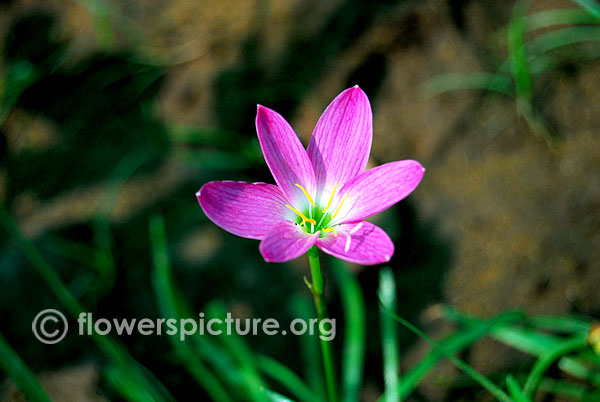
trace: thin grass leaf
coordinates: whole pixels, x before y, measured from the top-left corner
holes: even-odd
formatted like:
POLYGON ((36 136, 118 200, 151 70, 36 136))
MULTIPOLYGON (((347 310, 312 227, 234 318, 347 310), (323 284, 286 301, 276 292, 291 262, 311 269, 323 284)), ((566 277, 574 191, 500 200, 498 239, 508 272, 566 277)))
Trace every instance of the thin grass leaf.
POLYGON ((382 303, 380 295, 379 297, 380 303, 392 317, 416 335, 428 342, 435 349, 441 353, 472 379, 479 384, 497 399, 503 402, 512 402, 509 396, 495 384, 486 377, 473 369, 470 366, 460 359, 456 358, 451 352, 445 349, 443 345, 435 341, 423 332, 409 322, 389 310, 389 308, 382 303))
POLYGON ((600 387, 600 373, 591 369, 579 361, 572 358, 563 357, 559 360, 558 364, 558 368, 567 373, 572 375, 577 378, 588 381, 596 387, 600 387))
POLYGON ((538 387, 538 390, 547 393, 568 397, 572 400, 582 400, 586 394, 591 393, 591 391, 589 388, 582 386, 582 384, 553 379, 545 377, 543 377, 538 387))
MULTIPOLYGON (((457 353, 470 346, 478 340, 487 335, 497 327, 505 326, 524 319, 524 315, 519 312, 508 312, 499 315, 478 325, 470 326, 438 342, 444 349, 450 353, 457 353)), ((426 356, 408 371, 404 373, 400 384, 399 393, 401 398, 405 398, 412 393, 418 385, 444 356, 439 350, 432 349, 426 356)), ((383 402, 384 396, 379 401, 383 402)))
MULTIPOLYGON (((16 243, 22 252, 46 283, 55 296, 66 309, 72 317, 76 318, 86 311, 65 285, 55 271, 48 263, 34 245, 25 235, 5 209, 0 206, 0 223, 16 243)), ((163 384, 126 352, 125 348, 108 335, 104 336, 93 333, 92 339, 96 345, 111 362, 129 376, 131 380, 136 382, 138 386, 147 390, 157 402, 166 401, 175 401, 163 384)))
POLYGON ((565 9, 558 9, 546 10, 531 14, 526 17, 526 30, 531 31, 554 27, 558 25, 572 25, 595 24, 600 22, 599 18, 594 16, 587 12, 576 8, 569 8, 565 9))
MULTIPOLYGON (((304 370, 306 378, 311 387, 319 398, 319 400, 326 400, 326 394, 323 369, 322 370, 319 340, 316 334, 311 335, 307 332, 300 336, 301 355, 304 365, 304 370)), ((306 298, 297 297, 292 300, 292 312, 295 317, 305 320, 307 323, 310 318, 313 318, 312 305, 306 298)))
POLYGON ((248 346, 241 337, 236 334, 234 330, 228 335, 225 327, 223 326, 227 312, 226 305, 220 301, 212 301, 206 308, 206 315, 208 320, 215 319, 221 320, 217 326, 222 332, 218 337, 233 358, 238 364, 240 368, 240 372, 243 378, 245 387, 249 397, 255 401, 264 401, 264 394, 259 391, 266 387, 257 369, 255 362, 255 358, 248 346))
MULTIPOLYGON (((392 402, 399 401, 398 385, 400 381, 400 368, 399 351, 396 324, 390 314, 388 314, 382 306, 380 306, 381 340, 383 356, 383 368, 386 402, 392 402)), ((395 314, 397 301, 396 294, 396 285, 393 272, 387 266, 380 271, 379 282, 379 292, 383 305, 389 306, 390 310, 395 314)))
POLYGON ((338 259, 331 259, 332 271, 336 279, 336 283, 339 287, 345 319, 344 342, 341 365, 342 369, 342 400, 348 402, 354 401, 358 400, 360 389, 362 383, 366 340, 365 308, 363 295, 359 284, 356 279, 338 259))
POLYGON ((518 383, 512 375, 508 375, 506 379, 507 388, 511 397, 513 398, 514 402, 532 402, 523 392, 520 388, 518 383))
MULTIPOLYGON (((150 237, 154 267, 152 278, 155 293, 163 318, 179 318, 177 297, 174 289, 173 280, 168 254, 164 222, 161 216, 156 216, 151 218, 149 223, 150 237)), ((186 342, 176 338, 176 336, 169 336, 168 338, 178 357, 189 372, 213 400, 224 401, 232 400, 223 386, 213 374, 203 363, 192 347, 186 342)))
POLYGON ((285 396, 270 390, 263 387, 259 390, 267 399, 268 400, 272 402, 294 402, 293 400, 286 397, 285 396))
MULTIPOLYGON (((499 326, 490 331, 489 335, 496 340, 523 352, 539 357, 558 347, 563 342, 562 338, 547 333, 543 333, 528 329, 509 325, 504 326, 499 326)), ((558 368, 566 373, 582 380, 588 381, 596 386, 600 387, 600 373, 597 372, 587 367, 578 359, 570 357, 561 357, 558 363, 558 368)), ((447 308, 442 311, 445 318, 463 325, 481 325, 482 320, 461 313, 451 308, 447 308)))
MULTIPOLYGON (((198 355, 202 359, 209 363, 228 385, 230 390, 236 390, 240 388, 243 382, 238 368, 231 359, 230 355, 223 350, 221 346, 211 341, 208 337, 197 334, 195 337, 185 339, 193 341, 192 352, 198 355)), ((167 264, 168 269, 156 270, 153 279, 158 305, 161 312, 164 317, 172 317, 178 320, 195 316, 191 311, 185 300, 181 297, 181 293, 176 285, 170 268, 170 264, 167 264)), ((153 258, 157 263, 162 265, 168 262, 168 255, 163 253, 153 253, 153 258)), ((180 349, 178 353, 184 360, 190 358, 185 356, 186 350, 180 349)), ((183 343, 175 339, 174 342, 183 343)))
POLYGON ((112 171, 106 182, 99 198, 98 207, 95 213, 92 223, 94 245, 98 252, 96 261, 95 262, 98 267, 100 275, 98 282, 94 287, 97 293, 102 294, 111 288, 115 280, 116 266, 116 261, 112 252, 113 241, 111 230, 111 217, 122 189, 129 178, 142 166, 150 160, 150 156, 147 152, 141 151, 132 151, 123 158, 112 171))
POLYGON ((255 360, 258 370, 276 381, 290 392, 298 401, 309 402, 319 401, 319 399, 309 387, 291 369, 279 362, 267 356, 257 355, 255 360))
POLYGON ((113 365, 104 371, 104 376, 110 387, 115 390, 127 401, 153 401, 153 394, 143 387, 119 367, 113 365))
POLYGON ((423 95, 428 99, 443 93, 456 90, 483 90, 495 92, 508 96, 514 96, 514 92, 512 88, 512 82, 510 78, 504 75, 491 73, 479 72, 474 72, 470 73, 451 73, 438 75, 430 79, 423 84, 423 95))
POLYGON ((531 0, 517 0, 514 7, 508 29, 508 45, 510 69, 514 79, 517 98, 517 106, 521 114, 530 109, 530 105, 532 93, 532 81, 525 44, 525 24, 527 11, 531 0))
POLYGON ((574 2, 578 4, 587 11, 594 16, 599 19, 600 19, 600 5, 597 1, 593 0, 573 0, 574 2))
POLYGON ((524 393, 529 398, 533 398, 536 390, 546 370, 557 360, 564 355, 587 346, 586 338, 576 337, 563 342, 556 347, 543 354, 534 365, 526 382, 524 388, 524 393))
POLYGON ((577 335, 587 335, 592 324, 590 320, 583 318, 572 316, 534 316, 527 321, 534 327, 541 329, 549 330, 561 333, 577 335))
POLYGON ((2 78, 3 90, 0 102, 0 127, 2 127, 11 110, 17 102, 23 91, 34 83, 39 79, 39 74, 32 63, 25 61, 20 61, 8 67, 7 71, 2 78))
POLYGON ((26 364, 0 333, 0 366, 12 379, 27 399, 34 402, 49 402, 51 401, 45 391, 39 383, 33 373, 26 364))
POLYGON ((537 56, 559 48, 585 42, 595 42, 600 41, 600 26, 595 25, 593 26, 580 26, 568 27, 551 31, 538 36, 529 43, 529 48, 533 56, 537 56))
POLYGON ((102 272, 102 266, 108 262, 105 261, 108 257, 101 252, 85 244, 66 238, 49 234, 48 239, 51 247, 56 254, 64 258, 97 271, 100 273, 102 272))

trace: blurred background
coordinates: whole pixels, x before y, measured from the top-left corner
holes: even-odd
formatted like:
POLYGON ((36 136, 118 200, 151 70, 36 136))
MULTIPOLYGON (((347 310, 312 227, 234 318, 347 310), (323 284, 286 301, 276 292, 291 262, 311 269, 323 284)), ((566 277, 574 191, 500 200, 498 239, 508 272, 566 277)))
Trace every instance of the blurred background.
MULTIPOLYGON (((575 313, 595 316, 600 310, 600 17, 577 1, 536 0, 520 11, 513 1, 473 0, 340 0, 172 1, 90 0, 1 0, 0 5, 0 203, 2 210, 0 241, 0 332, 56 400, 84 401, 121 400, 103 354, 89 338, 72 334, 54 347, 39 343, 31 334, 31 320, 42 308, 64 309, 38 268, 41 264, 59 276, 72 296, 97 317, 122 318, 162 317, 153 279, 152 222, 164 222, 173 279, 192 311, 199 312, 216 300, 239 317, 275 317, 286 323, 296 317, 295 306, 311 301, 301 277, 309 273, 305 257, 286 264, 267 264, 260 258, 258 242, 229 235, 207 220, 193 195, 206 181, 226 179, 273 182, 258 146, 254 125, 257 102, 274 109, 288 119, 306 145, 323 108, 343 89, 357 84, 369 95, 374 115, 374 138, 370 166, 401 159, 417 159, 428 169, 421 184, 409 198, 372 220, 390 233, 397 250, 390 264, 398 283, 398 312, 437 338, 450 327, 438 320, 437 307, 443 302, 484 318, 515 307, 531 313, 575 313)), ((204 395, 164 337, 132 335, 119 338, 126 350, 158 378, 179 401, 204 395)), ((365 299, 367 326, 366 363, 360 399, 374 401, 382 391, 377 294, 379 267, 347 266, 357 277, 365 299)), ((457 369, 443 363, 414 393, 413 400, 486 400, 480 391, 459 382, 457 369)), ((476 343, 464 358, 484 374, 521 367, 524 357, 490 340, 476 343)), ((299 337, 245 337, 252 350, 274 358, 300 374, 304 366, 299 337)), ((427 344, 401 331, 402 364, 408 367, 423 354, 427 344)), ((331 316, 342 316, 340 297, 329 269, 332 260, 323 258, 331 316)), ((0 401, 18 400, 16 387, 4 379, 0 401)), ((339 358, 343 339, 334 341, 339 358)))

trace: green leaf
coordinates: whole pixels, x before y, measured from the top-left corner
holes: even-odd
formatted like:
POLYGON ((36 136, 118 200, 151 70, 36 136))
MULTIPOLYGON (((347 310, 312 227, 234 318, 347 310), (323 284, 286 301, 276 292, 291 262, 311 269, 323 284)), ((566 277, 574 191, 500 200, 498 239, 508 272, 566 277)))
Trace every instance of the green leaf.
POLYGON ((529 108, 531 100, 532 90, 532 82, 525 45, 525 24, 527 11, 531 0, 516 0, 508 30, 508 45, 510 69, 514 77, 517 100, 517 104, 519 108, 519 112, 523 114, 523 110, 529 108))
MULTIPOLYGON (((154 267, 152 276, 155 295, 163 318, 168 319, 181 319, 182 302, 178 298, 179 294, 175 288, 168 253, 164 223, 162 216, 155 216, 150 219, 149 225, 150 237, 154 267)), ((206 391, 213 400, 230 401, 228 393, 218 379, 205 365, 192 347, 184 340, 180 340, 175 335, 168 338, 178 357, 189 372, 206 391)))
POLYGON ((390 311, 395 314, 397 301, 396 294, 396 285, 393 272, 387 266, 380 271, 379 282, 379 292, 382 302, 380 309, 381 338, 383 357, 383 368, 386 402, 394 402, 400 400, 398 388, 400 373, 399 351, 396 327, 396 325, 391 315, 386 312, 382 305, 389 306, 390 311))
POLYGON ((597 18, 600 19, 600 5, 597 1, 593 0, 573 0, 591 14, 597 18))
POLYGON ((227 309, 225 303, 218 301, 214 301, 206 306, 206 320, 217 319, 221 320, 220 325, 213 325, 213 328, 218 328, 223 332, 218 337, 235 361, 238 363, 245 388, 248 393, 250 398, 256 401, 264 401, 264 394, 259 391, 266 387, 261 377, 258 372, 255 361, 255 357, 252 353, 248 346, 238 334, 233 331, 228 335, 224 325, 227 314, 227 309))
MULTIPOLYGON (((502 314, 487 321, 483 321, 475 325, 469 326, 439 342, 444 349, 450 353, 457 353, 463 350, 491 332, 495 329, 523 319, 524 315, 518 312, 508 312, 502 314)), ((402 381, 399 389, 400 397, 404 398, 409 395, 444 356, 438 349, 432 349, 427 355, 408 371, 403 374, 402 381)), ((384 400, 383 396, 380 400, 384 400)))
POLYGON ((554 331, 562 333, 587 336, 592 322, 588 319, 572 316, 534 316, 528 320, 531 325, 537 328, 554 331))
POLYGON ((0 366, 13 380, 17 386, 28 400, 35 402, 50 402, 50 399, 37 380, 35 376, 14 350, 0 333, 0 366))
POLYGON ((431 98, 442 93, 457 90, 468 90, 477 89, 495 92, 509 96, 514 96, 511 79, 505 75, 481 72, 474 72, 470 73, 452 73, 437 75, 426 82, 423 86, 423 93, 426 98, 431 98))
POLYGON ((507 387, 509 393, 515 402, 531 402, 531 400, 524 394, 519 385, 515 379, 512 375, 508 375, 506 379, 507 387))
POLYGON ((290 369, 281 363, 269 357, 261 355, 256 355, 256 364, 259 370, 276 381, 284 387, 300 401, 309 402, 313 402, 319 400, 319 399, 309 387, 290 369))
POLYGON ((330 259, 335 277, 340 290, 345 319, 344 342, 342 357, 342 400, 349 402, 358 400, 360 389, 362 382, 365 350, 366 333, 365 326, 365 308, 363 295, 359 284, 355 277, 348 271, 341 261, 334 259, 330 259))
MULTIPOLYGON (((52 267, 20 229, 14 220, 5 209, 0 206, 0 223, 14 240, 23 253, 59 301, 67 310, 72 317, 76 318, 86 310, 73 295, 52 267)), ((124 347, 108 335, 103 336, 93 333, 92 339, 96 345, 109 360, 122 371, 127 373, 131 380, 136 382, 138 386, 147 390, 151 393, 155 401, 173 401, 174 399, 162 383, 131 356, 127 353, 124 347)))
POLYGON ((266 397, 269 401, 276 402, 294 402, 294 401, 280 394, 262 387, 260 390, 266 397))
MULTIPOLYGON (((304 365, 305 376, 308 382, 319 398, 319 400, 326 400, 326 395, 323 371, 321 361, 320 349, 318 335, 315 334, 311 335, 307 332, 300 336, 301 351, 301 355, 304 365)), ((305 298, 297 297, 292 300, 292 310, 295 317, 305 320, 306 322, 313 317, 312 313, 313 309, 311 303, 305 298)))
MULTIPOLYGON (((484 388, 497 399, 503 402, 512 402, 506 393, 486 377, 476 371, 463 361, 457 358, 452 354, 456 351, 447 347, 443 342, 436 342, 419 329, 406 320, 390 311, 389 308, 382 303, 382 305, 388 313, 397 321, 407 328, 416 335, 429 343, 435 351, 441 354, 447 358, 472 379, 484 388)), ((406 384, 408 373, 402 381, 402 385, 406 384)), ((379 299, 381 303, 381 295, 379 299)))
POLYGON ((526 16, 526 30, 531 31, 553 27, 559 25, 570 25, 593 24, 600 22, 600 19, 583 10, 570 8, 566 9, 556 9, 546 10, 526 16))
POLYGON ((596 26, 580 26, 568 27, 551 31, 538 36, 529 43, 529 48, 533 56, 537 56, 559 48, 584 42, 595 42, 600 41, 600 26, 594 25, 596 26))
POLYGON ((561 357, 573 351, 587 346, 586 337, 576 337, 563 342, 562 342, 557 346, 540 356, 540 357, 534 365, 525 384, 524 391, 528 398, 533 398, 536 390, 546 370, 557 360, 561 357))

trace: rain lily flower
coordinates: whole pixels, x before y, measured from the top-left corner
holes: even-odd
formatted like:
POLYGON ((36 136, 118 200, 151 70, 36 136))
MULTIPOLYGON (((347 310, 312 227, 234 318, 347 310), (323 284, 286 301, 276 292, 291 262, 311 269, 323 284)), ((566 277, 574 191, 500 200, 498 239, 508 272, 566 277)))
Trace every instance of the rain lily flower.
POLYGON ((306 150, 291 127, 281 115, 266 107, 258 105, 256 123, 258 138, 264 157, 277 185, 234 181, 208 182, 195 194, 205 214, 217 225, 229 232, 242 237, 261 240, 259 249, 266 262, 283 262, 299 257, 315 245, 324 252, 344 260, 366 265, 370 265, 389 261, 394 251, 393 243, 382 229, 364 219, 381 212, 409 195, 418 185, 425 171, 418 162, 411 160, 396 161, 366 170, 372 139, 372 112, 367 95, 356 85, 340 93, 327 108, 318 121, 306 150))

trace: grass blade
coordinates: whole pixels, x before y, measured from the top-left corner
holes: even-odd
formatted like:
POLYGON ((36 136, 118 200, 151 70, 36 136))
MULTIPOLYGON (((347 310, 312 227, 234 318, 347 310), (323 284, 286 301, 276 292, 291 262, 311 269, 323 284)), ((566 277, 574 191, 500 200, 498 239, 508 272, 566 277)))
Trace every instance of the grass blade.
POLYGON ((29 368, 22 360, 6 340, 0 332, 0 367, 10 376, 26 398, 34 402, 50 402, 50 399, 29 368))
POLYGON ((274 402, 294 402, 294 401, 280 394, 262 387, 260 390, 269 401, 274 402))
POLYGON ((332 259, 332 270, 336 278, 336 282, 340 289, 345 320, 345 332, 342 360, 342 400, 348 402, 357 400, 362 382, 365 351, 366 332, 365 327, 365 308, 363 295, 359 284, 355 277, 347 271, 346 267, 337 259, 332 259))
POLYGON ((225 304, 220 301, 212 301, 206 308, 206 316, 208 320, 215 319, 221 320, 216 327, 222 331, 220 336, 218 336, 229 353, 237 362, 239 366, 239 370, 244 382, 245 389, 248 393, 248 397, 256 401, 264 401, 264 394, 259 391, 265 388, 262 378, 259 374, 255 363, 255 359, 247 344, 233 330, 229 335, 224 326, 227 309, 225 304))
MULTIPOLYGON (((326 400, 326 394, 324 380, 324 375, 322 370, 319 340, 317 335, 310 335, 308 332, 300 336, 301 348, 301 356, 303 359, 307 381, 319 398, 319 400, 326 400)), ((306 299, 298 297, 292 302, 294 316, 298 318, 303 319, 307 322, 312 316, 312 304, 306 299)))
MULTIPOLYGON (((155 216, 150 219, 149 226, 154 267, 153 274, 153 282, 154 290, 162 316, 166 319, 173 318, 180 318, 177 298, 178 294, 175 290, 168 253, 164 222, 161 216, 155 216)), ((179 339, 175 336, 169 336, 168 338, 176 353, 186 368, 194 378, 206 391, 213 400, 224 401, 232 400, 225 389, 213 373, 205 366, 193 348, 185 341, 179 339)))
MULTIPOLYGON (((381 338, 383 355, 383 367, 386 402, 394 402, 400 400, 398 390, 398 386, 400 374, 399 351, 396 324, 389 313, 380 305, 381 338)), ((396 305, 397 301, 396 294, 396 285, 393 273, 387 266, 380 271, 379 292, 382 301, 382 305, 388 306, 393 313, 396 313, 396 305)))
MULTIPOLYGON (((450 336, 438 343, 449 353, 457 353, 468 347, 498 327, 509 325, 524 318, 523 314, 516 312, 507 312, 477 325, 473 325, 465 328, 459 332, 450 336)), ((441 352, 433 348, 419 363, 403 374, 402 381, 399 388, 400 397, 404 398, 409 395, 444 356, 441 352)), ((379 401, 383 401, 383 396, 379 401)))
MULTIPOLYGON (((57 274, 29 239, 25 235, 5 209, 0 206, 0 223, 14 240, 23 253, 46 283, 55 296, 66 309, 72 317, 76 318, 86 311, 65 285, 57 274)), ((100 336, 94 332, 92 339, 103 354, 124 372, 141 387, 151 393, 154 400, 158 402, 175 400, 161 382, 139 364, 119 343, 109 336, 100 336)))
POLYGON ((281 363, 269 357, 260 355, 256 357, 256 364, 258 369, 265 374, 275 380, 284 387, 300 401, 307 402, 313 402, 319 400, 312 390, 290 369, 281 363))
POLYGON ((534 394, 546 370, 557 360, 564 355, 576 350, 587 346, 586 338, 576 337, 563 342, 558 346, 543 354, 534 365, 525 384, 524 391, 525 395, 529 398, 533 398, 534 394))
POLYGON ((443 345, 435 341, 423 332, 409 322, 389 310, 389 308, 382 303, 380 295, 380 301, 385 310, 396 320, 416 335, 428 342, 435 349, 446 357, 456 365, 460 369, 466 373, 469 377, 478 383, 497 399, 503 402, 512 402, 509 396, 495 384, 486 377, 476 371, 463 361, 457 358, 442 346, 443 345))
POLYGON ((555 331, 556 332, 584 336, 588 334, 592 323, 584 318, 582 318, 571 316, 537 316, 531 317, 528 321, 533 326, 540 329, 555 331))
POLYGON ((452 73, 437 75, 426 82, 423 86, 423 93, 426 98, 431 98, 442 93, 457 90, 471 90, 475 89, 484 90, 495 92, 508 96, 513 96, 514 92, 512 88, 512 82, 510 78, 505 75, 481 72, 474 72, 470 73, 452 73))
POLYGON ((512 16, 508 29, 508 43, 510 70, 514 79, 517 98, 517 106, 520 114, 528 114, 532 93, 532 82, 525 45, 525 24, 527 11, 531 0, 518 0, 513 8, 512 16))
POLYGON ((599 19, 600 19, 600 4, 594 0, 573 0, 574 2, 578 4, 587 11, 594 16, 599 19))
POLYGON ((527 16, 526 27, 527 31, 532 31, 540 29, 549 28, 559 25, 570 25, 593 24, 600 22, 600 19, 583 10, 572 8, 565 9, 558 9, 546 10, 527 16))
POLYGON ((508 375, 506 379, 507 387, 509 393, 515 402, 531 402, 531 400, 524 394, 515 378, 511 375, 508 375))

